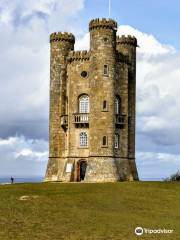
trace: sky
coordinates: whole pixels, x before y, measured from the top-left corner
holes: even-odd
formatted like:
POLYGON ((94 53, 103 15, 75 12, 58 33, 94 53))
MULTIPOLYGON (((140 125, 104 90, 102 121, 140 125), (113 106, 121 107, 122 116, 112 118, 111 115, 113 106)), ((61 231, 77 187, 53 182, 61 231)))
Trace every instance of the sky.
MULTIPOLYGON (((108 0, 12 0, 0 0, 0 36, 1 40, 0 49, 0 81, 1 85, 0 92, 1 99, 0 106, 0 177, 11 175, 15 177, 44 176, 48 158, 48 127, 49 93, 49 33, 56 31, 69 31, 76 35, 76 50, 89 49, 88 23, 93 18, 108 17, 108 0)), ((163 179, 180 169, 180 69, 179 65, 180 59, 180 35, 178 31, 180 23, 180 2, 176 0, 167 1, 161 0, 156 1, 134 0, 111 0, 111 17, 119 23, 118 34, 133 35, 138 38, 137 59, 137 98, 136 161, 140 179, 163 179)))

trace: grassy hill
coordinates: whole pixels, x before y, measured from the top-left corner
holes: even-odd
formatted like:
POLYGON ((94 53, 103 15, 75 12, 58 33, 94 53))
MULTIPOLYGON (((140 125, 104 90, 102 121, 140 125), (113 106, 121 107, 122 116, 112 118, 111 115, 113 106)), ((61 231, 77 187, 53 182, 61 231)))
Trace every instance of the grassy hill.
POLYGON ((68 240, 123 240, 146 239, 171 239, 176 240, 180 239, 180 183, 171 182, 122 182, 118 183, 90 184, 75 183, 77 184, 48 183, 28 184, 0 185, 0 239, 4 240, 8 239, 17 240, 59 240, 63 239, 68 240), (174 230, 173 234, 144 234, 141 236, 136 236, 133 231, 137 226, 154 229, 165 228, 174 230))

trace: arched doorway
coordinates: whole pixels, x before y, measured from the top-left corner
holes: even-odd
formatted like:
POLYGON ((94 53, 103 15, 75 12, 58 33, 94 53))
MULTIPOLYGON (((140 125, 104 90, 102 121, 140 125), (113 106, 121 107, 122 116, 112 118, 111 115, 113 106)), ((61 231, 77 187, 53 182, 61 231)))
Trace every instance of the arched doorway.
POLYGON ((84 160, 79 160, 77 163, 77 181, 83 181, 85 177, 87 165, 87 162, 84 160))

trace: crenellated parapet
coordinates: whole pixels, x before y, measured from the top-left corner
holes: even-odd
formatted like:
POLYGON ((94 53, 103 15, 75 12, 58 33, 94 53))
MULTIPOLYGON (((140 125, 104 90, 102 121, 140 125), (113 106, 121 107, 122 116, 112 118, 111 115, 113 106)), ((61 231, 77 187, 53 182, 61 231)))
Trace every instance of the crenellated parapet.
POLYGON ((64 32, 55 32, 51 34, 50 37, 50 44, 51 42, 60 41, 64 41, 69 42, 74 44, 75 42, 75 38, 73 34, 72 33, 64 32))
POLYGON ((90 52, 86 51, 70 51, 68 56, 68 60, 69 62, 76 61, 85 61, 89 60, 90 56, 90 52))
POLYGON ((94 19, 90 21, 89 26, 89 30, 91 31, 93 29, 97 29, 104 28, 116 30, 117 28, 117 22, 111 19, 101 18, 103 19, 96 18, 98 19, 94 19))
POLYGON ((123 35, 121 36, 117 36, 116 39, 116 43, 117 45, 121 44, 125 44, 130 45, 137 47, 137 39, 133 36, 129 35, 127 36, 123 35))

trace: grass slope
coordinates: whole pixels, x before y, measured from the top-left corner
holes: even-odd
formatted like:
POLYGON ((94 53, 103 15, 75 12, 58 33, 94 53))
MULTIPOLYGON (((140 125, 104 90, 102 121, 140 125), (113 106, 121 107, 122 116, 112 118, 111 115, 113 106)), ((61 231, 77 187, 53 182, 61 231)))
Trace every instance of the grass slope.
POLYGON ((22 184, 6 185, 0 186, 0 239, 4 240, 8 239, 17 240, 62 240, 87 240, 123 240, 146 239, 171 239, 176 240, 180 239, 180 184, 167 182, 122 182, 118 183, 90 184, 76 184, 48 183, 32 184, 22 184), (174 233, 170 234, 145 234, 139 237, 134 234, 134 229, 138 226, 154 229, 161 228, 174 229, 174 233), (18 200, 25 195, 31 196, 29 200, 18 200))

